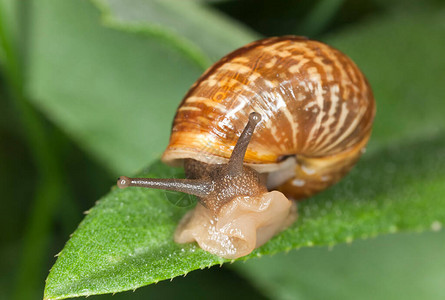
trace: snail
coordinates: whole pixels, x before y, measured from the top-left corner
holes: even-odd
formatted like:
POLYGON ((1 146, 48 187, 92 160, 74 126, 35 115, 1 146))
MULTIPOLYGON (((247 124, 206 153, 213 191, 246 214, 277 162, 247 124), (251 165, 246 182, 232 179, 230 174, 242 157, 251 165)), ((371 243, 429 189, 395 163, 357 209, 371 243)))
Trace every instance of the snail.
POLYGON ((352 168, 361 155, 370 137, 375 111, 375 103, 371 89, 365 77, 352 60, 339 51, 323 43, 296 36, 270 37, 253 42, 225 56, 208 69, 191 87, 178 108, 174 120, 169 144, 162 157, 163 162, 172 165, 183 165, 187 179, 157 179, 120 177, 117 184, 121 188, 132 186, 180 191, 197 196, 199 200, 195 208, 184 216, 177 227, 174 238, 176 242, 183 243, 196 241, 202 249, 224 258, 233 259, 245 256, 291 224, 297 217, 295 200, 303 199, 323 190, 337 182, 352 168))

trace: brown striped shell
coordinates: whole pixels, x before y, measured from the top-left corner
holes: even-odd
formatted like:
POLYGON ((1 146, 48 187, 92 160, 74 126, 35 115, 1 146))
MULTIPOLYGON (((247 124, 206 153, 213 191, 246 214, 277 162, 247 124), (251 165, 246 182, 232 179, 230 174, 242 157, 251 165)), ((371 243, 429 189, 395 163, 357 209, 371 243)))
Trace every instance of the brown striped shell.
POLYGON ((287 196, 296 199, 305 197, 324 189, 336 182, 350 170, 360 156, 370 136, 375 110, 374 98, 367 80, 352 60, 339 51, 323 43, 293 36, 263 39, 247 45, 227 55, 208 69, 189 90, 178 109, 174 121, 169 145, 163 155, 163 161, 170 164, 176 164, 186 158, 192 158, 199 161, 216 164, 227 162, 251 112, 259 112, 262 117, 245 155, 245 163, 262 173, 268 173, 268 187, 280 190, 287 196))

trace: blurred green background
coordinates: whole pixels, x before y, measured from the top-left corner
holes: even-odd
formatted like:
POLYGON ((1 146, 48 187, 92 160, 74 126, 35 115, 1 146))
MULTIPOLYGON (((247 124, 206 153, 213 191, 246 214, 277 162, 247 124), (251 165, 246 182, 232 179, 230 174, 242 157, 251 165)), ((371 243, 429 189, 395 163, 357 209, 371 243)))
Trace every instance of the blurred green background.
MULTIPOLYGON (((1 265, 0 299, 42 299, 45 278, 58 253, 83 217, 83 212, 92 207, 97 199, 108 192, 118 175, 133 173, 159 157, 167 143, 170 126, 177 105, 189 87, 209 64, 233 49, 260 37, 289 34, 303 35, 331 43, 352 57, 368 77, 375 91, 378 107, 392 107, 390 112, 379 110, 374 129, 379 133, 369 146, 370 152, 382 145, 394 145, 430 137, 441 141, 445 135, 445 1, 320 0, 316 1, 257 1, 105 0, 44 0, 26 1, 0 0, 0 94, 2 113, 0 120, 1 265), (401 120, 395 124, 384 122, 392 117, 401 120)), ((445 299, 445 237, 443 232, 419 234, 397 234, 328 248, 310 248, 193 272, 186 276, 117 295, 113 299, 171 298, 196 299, 248 298, 299 299, 445 299)), ((92 297, 104 300, 110 295, 92 297)))

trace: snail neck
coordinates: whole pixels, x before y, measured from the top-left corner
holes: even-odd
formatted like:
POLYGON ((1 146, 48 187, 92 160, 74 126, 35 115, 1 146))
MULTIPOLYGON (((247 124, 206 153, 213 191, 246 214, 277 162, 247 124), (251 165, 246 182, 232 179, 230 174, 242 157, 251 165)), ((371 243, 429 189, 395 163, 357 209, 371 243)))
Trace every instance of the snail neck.
POLYGON ((229 164, 216 164, 214 165, 201 162, 191 159, 187 159, 184 164, 187 179, 211 183, 207 194, 198 196, 202 204, 206 207, 216 212, 225 204, 236 197, 243 196, 250 197, 260 195, 267 192, 265 181, 266 178, 253 169, 247 166, 242 166, 241 171, 234 174, 231 171, 229 164))

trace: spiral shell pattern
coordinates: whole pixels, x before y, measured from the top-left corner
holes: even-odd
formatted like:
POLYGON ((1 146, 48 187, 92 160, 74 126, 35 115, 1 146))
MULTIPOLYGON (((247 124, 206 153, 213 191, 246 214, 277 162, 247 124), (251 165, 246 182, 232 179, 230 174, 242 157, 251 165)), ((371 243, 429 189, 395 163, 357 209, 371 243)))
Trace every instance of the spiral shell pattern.
POLYGON ((260 171, 276 172, 281 166, 280 162, 294 157, 292 176, 279 183, 278 189, 294 198, 301 198, 323 189, 340 179, 355 164, 370 136, 375 110, 374 98, 367 80, 352 60, 339 51, 323 43, 293 36, 261 39, 249 44, 225 56, 206 71, 189 90, 179 107, 174 120, 170 142, 163 156, 164 161, 172 164, 186 158, 191 158, 207 163, 221 163, 227 161, 239 136, 247 122, 249 114, 254 111, 262 114, 262 121, 258 126, 246 153, 245 162, 260 171))

